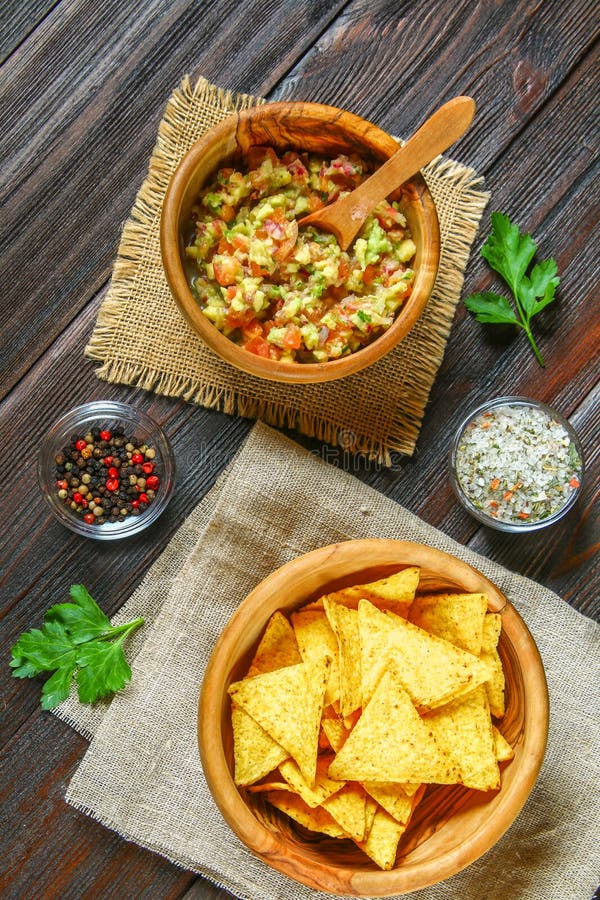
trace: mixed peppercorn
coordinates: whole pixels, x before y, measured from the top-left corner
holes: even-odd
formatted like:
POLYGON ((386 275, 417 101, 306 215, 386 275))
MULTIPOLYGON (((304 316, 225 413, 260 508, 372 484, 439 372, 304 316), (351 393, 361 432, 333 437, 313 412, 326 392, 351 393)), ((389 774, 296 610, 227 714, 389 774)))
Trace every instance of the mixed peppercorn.
POLYGON ((88 525, 101 525, 107 522, 123 522, 127 516, 140 516, 153 501, 160 486, 160 479, 155 449, 133 437, 127 437, 124 428, 117 426, 111 430, 94 428, 84 435, 74 434, 69 442, 55 457, 56 487, 59 499, 88 525))

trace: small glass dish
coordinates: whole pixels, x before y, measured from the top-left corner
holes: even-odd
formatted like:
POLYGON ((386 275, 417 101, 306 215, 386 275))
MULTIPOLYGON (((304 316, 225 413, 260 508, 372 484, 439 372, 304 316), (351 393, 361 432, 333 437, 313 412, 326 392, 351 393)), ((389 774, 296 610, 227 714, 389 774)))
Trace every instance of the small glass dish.
POLYGON ((480 522, 499 531, 518 533, 534 531, 551 525, 563 518, 576 502, 581 492, 584 475, 584 459, 578 436, 568 421, 553 409, 538 401, 518 396, 503 396, 477 406, 461 422, 450 446, 449 469, 452 486, 463 507, 480 522))
POLYGON ((56 518, 65 526, 80 535, 99 540, 114 540, 138 534, 156 520, 168 505, 174 487, 175 465, 171 447, 161 427, 146 413, 120 402, 96 401, 74 408, 59 418, 42 440, 38 457, 38 480, 45 499, 56 518), (78 439, 87 445, 78 452, 86 464, 79 466, 70 459, 78 439), (102 512, 94 499, 109 500, 115 506, 102 512), (134 461, 130 457, 121 458, 124 454, 136 455, 126 449, 128 443, 135 450, 145 448, 134 461), (74 490, 83 499, 77 503, 79 509, 72 508, 74 490), (89 445, 84 439, 95 431, 97 435, 89 445), (84 514, 91 518, 98 509, 94 523, 83 520, 84 514), (146 480, 150 480, 152 497, 148 498, 146 480), (109 432, 110 440, 102 437, 98 432, 109 432), (127 514, 115 514, 113 510, 120 508, 127 514), (134 478, 140 481, 138 485, 131 483, 134 478), (68 471, 70 482, 64 482, 68 471), (114 470, 115 458, 119 469, 114 470), (112 443, 118 438, 117 447, 112 443), (71 474, 74 465, 76 474, 71 474))

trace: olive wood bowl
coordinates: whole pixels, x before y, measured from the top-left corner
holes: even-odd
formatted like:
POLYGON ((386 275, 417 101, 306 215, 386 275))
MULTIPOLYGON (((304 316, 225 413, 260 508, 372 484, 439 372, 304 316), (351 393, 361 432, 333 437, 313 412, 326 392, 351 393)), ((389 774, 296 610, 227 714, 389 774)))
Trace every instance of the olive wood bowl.
POLYGON ((350 896, 387 896, 412 892, 446 879, 473 862, 493 846, 514 821, 530 794, 543 760, 548 732, 549 703, 545 674, 537 647, 519 614, 497 587, 471 566, 443 552, 423 545, 404 541, 368 539, 334 544, 301 556, 272 573, 247 596, 224 629, 212 653, 203 682, 199 701, 198 734, 201 759, 209 789, 226 822, 243 843, 268 865, 291 878, 314 889, 350 896), (502 627, 499 648, 506 679, 506 713, 500 723, 501 731, 514 748, 514 760, 502 765, 502 782, 499 791, 484 793, 457 786, 429 786, 399 846, 395 869, 383 872, 352 843, 309 832, 267 804, 261 795, 236 788, 233 778, 233 743, 228 685, 244 676, 268 619, 277 609, 286 613, 328 591, 380 578, 413 564, 422 568, 418 592, 449 591, 486 592, 490 611, 501 613, 502 627))
POLYGON ((284 363, 255 355, 235 343, 218 330, 203 313, 190 288, 184 249, 191 233, 190 211, 201 189, 214 175, 219 167, 240 161, 251 146, 269 145, 280 151, 294 149, 326 154, 353 151, 375 162, 385 160, 398 150, 399 145, 389 134, 367 121, 351 113, 320 104, 297 102, 282 102, 261 105, 236 113, 211 130, 186 153, 171 179, 163 204, 160 235, 164 271, 175 301, 192 327, 216 354, 239 369, 260 378, 291 383, 317 383, 341 378, 363 369, 382 357, 408 333, 420 315, 432 291, 438 267, 440 248, 438 219, 432 198, 421 175, 415 175, 400 188, 398 198, 417 248, 414 266, 416 273, 412 291, 389 329, 367 346, 347 356, 321 363, 284 363))

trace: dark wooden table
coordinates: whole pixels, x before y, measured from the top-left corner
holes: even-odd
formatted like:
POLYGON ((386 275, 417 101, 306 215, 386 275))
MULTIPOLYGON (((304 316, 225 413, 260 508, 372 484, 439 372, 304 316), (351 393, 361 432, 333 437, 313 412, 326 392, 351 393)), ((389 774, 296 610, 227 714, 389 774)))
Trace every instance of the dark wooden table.
MULTIPOLYGON (((461 92, 473 95, 479 105, 475 125, 451 153, 483 174, 492 196, 477 247, 487 232, 490 209, 502 209, 535 237, 542 257, 555 256, 562 280, 558 300, 534 326, 547 367, 541 370, 523 336, 478 324, 460 304, 414 457, 397 461, 392 469, 352 464, 357 476, 471 548, 549 586, 580 612, 599 619, 597 532, 599 394, 598 390, 597 207, 596 53, 598 9, 594 0, 519 2, 418 0, 139 0, 135 5, 109 0, 14 0, 4 5, 1 36, 2 256, 1 456, 2 470, 1 612, 2 616, 2 793, 0 891, 3 897, 195 897, 224 899, 227 893, 118 837, 64 803, 65 789, 88 745, 78 734, 39 707, 40 682, 12 680, 8 668, 9 648, 22 631, 39 624, 48 605, 65 599, 70 583, 83 581, 111 615, 120 607, 247 434, 252 423, 130 388, 101 383, 83 352, 105 293, 122 227, 145 173, 166 99, 184 74, 203 75, 225 87, 275 99, 306 99, 348 108, 396 134, 409 134, 435 106, 461 92), (137 539, 108 546, 73 536, 50 517, 37 488, 34 461, 41 436, 61 411, 98 397, 129 401, 151 412, 164 426, 180 459, 204 445, 203 467, 180 472, 174 499, 162 519, 137 539), (465 405, 503 393, 528 394, 553 405, 577 426, 589 468, 581 502, 560 525, 522 538, 481 529, 453 500, 444 463, 452 427, 465 405)), ((474 248, 464 292, 489 288, 494 280, 474 248)))

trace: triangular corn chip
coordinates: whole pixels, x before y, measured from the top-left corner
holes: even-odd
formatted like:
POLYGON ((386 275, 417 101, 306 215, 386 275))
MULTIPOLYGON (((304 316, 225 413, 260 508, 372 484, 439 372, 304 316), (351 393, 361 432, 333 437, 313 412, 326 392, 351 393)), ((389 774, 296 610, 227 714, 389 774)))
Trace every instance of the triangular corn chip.
POLYGON ((502 624, 500 615, 491 613, 485 616, 483 627, 483 636, 481 654, 480 658, 487 670, 486 690, 492 715, 497 718, 501 718, 505 712, 505 679, 501 661, 497 650, 502 624))
POLYGON ((361 694, 360 649, 357 611, 332 602, 329 598, 324 598, 324 608, 330 625, 337 639, 338 647, 338 652, 340 712, 342 717, 348 716, 361 706, 361 694))
POLYGON ((403 619, 390 613, 382 613, 367 601, 360 600, 358 615, 361 649, 362 700, 364 706, 368 702, 387 663, 390 654, 395 653, 400 664, 399 672, 401 681, 416 706, 426 709, 434 708, 447 702, 460 692, 469 689, 485 681, 488 671, 479 659, 444 640, 428 633, 403 619))
POLYGON ((359 599, 366 599, 382 610, 387 609, 401 616, 406 617, 414 597, 419 581, 419 567, 409 567, 388 577, 367 584, 348 587, 324 596, 310 606, 310 608, 322 608, 325 596, 334 602, 357 610, 359 599))
POLYGON ((317 772, 314 785, 309 785, 303 777, 299 768, 293 760, 289 759, 281 764, 279 771, 287 783, 305 802, 309 807, 313 808, 321 804, 344 786, 344 781, 335 781, 327 776, 328 770, 333 758, 332 754, 318 756, 317 765, 317 772))
POLYGON ((290 666, 233 683, 228 690, 235 704, 244 708, 272 738, 287 750, 297 763, 308 784, 315 784, 319 733, 325 687, 327 683, 331 661, 328 656, 322 659, 290 666))
POLYGON ((336 821, 348 836, 357 841, 365 840, 366 816, 366 793, 359 784, 346 784, 340 790, 324 801, 322 805, 336 821))
POLYGON ((321 727, 327 738, 330 747, 337 753, 343 745, 350 731, 339 716, 334 713, 322 716, 321 727))
POLYGON ((329 774, 331 778, 368 782, 393 781, 397 782, 456 783, 458 776, 456 768, 445 753, 440 750, 428 727, 420 717, 402 686, 396 666, 390 662, 390 667, 382 676, 371 700, 330 767, 329 774))
POLYGON ((510 743, 506 740, 499 730, 493 724, 492 729, 494 744, 495 755, 498 762, 503 762, 514 758, 514 750, 510 743))
POLYGON ((487 610, 487 595, 480 593, 448 594, 443 594, 420 596, 416 597, 410 609, 408 620, 430 634, 435 635, 476 656, 481 653, 484 620, 487 610))
POLYGON ((372 826, 376 812, 379 807, 376 801, 371 796, 367 794, 365 804, 365 839, 367 838, 372 826))
POLYGON ((395 819, 399 822, 403 824, 407 823, 411 814, 413 806, 413 797, 406 794, 401 784, 389 782, 363 782, 363 786, 368 794, 395 819))
POLYGON ((267 799, 271 804, 308 829, 337 838, 346 838, 347 836, 343 830, 326 810, 321 807, 316 807, 312 809, 296 794, 283 791, 274 791, 267 794, 267 799))
POLYGON ((485 688, 481 685, 465 696, 433 711, 423 721, 431 728, 439 746, 457 762, 460 774, 460 782, 467 787, 483 791, 499 789, 500 785, 500 773, 497 762, 490 713, 485 688))
POLYGON ((339 667, 337 639, 323 610, 310 610, 302 609, 292 614, 291 619, 301 656, 304 662, 321 658, 325 655, 330 656, 332 661, 325 697, 325 705, 335 702, 339 699, 339 667))
POLYGON ((261 727, 256 721, 241 708, 234 704, 232 708, 232 724, 234 743, 234 778, 236 785, 241 786, 253 784, 262 778, 278 766, 284 760, 289 757, 289 753, 268 734, 261 727))
POLYGON ((379 807, 376 811, 368 836, 364 842, 357 842, 358 846, 383 870, 390 870, 394 865, 399 841, 406 829, 405 825, 398 822, 383 809, 379 807))
POLYGON ((302 658, 299 651, 294 631, 289 621, 281 612, 276 611, 269 621, 251 664, 246 677, 250 677, 302 662, 302 658))

